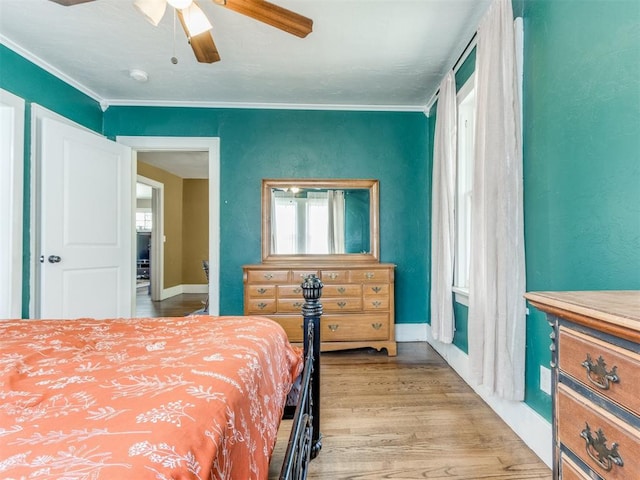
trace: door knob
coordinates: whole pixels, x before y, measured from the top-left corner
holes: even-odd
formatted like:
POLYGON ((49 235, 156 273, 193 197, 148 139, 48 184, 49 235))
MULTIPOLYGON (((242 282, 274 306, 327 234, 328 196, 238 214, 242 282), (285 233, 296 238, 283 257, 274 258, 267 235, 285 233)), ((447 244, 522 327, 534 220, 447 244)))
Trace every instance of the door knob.
POLYGON ((48 258, 49 263, 57 263, 61 262, 61 257, 56 255, 50 255, 48 258))

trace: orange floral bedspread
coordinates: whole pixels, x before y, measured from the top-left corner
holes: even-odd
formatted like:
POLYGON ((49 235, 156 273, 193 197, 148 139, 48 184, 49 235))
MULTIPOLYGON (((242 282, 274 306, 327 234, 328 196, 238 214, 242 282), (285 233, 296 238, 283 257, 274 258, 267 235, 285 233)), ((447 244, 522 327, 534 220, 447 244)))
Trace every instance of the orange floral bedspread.
POLYGON ((302 367, 301 352, 290 345, 282 328, 266 318, 193 316, 181 318, 94 320, 56 320, 0 321, 0 479, 29 478, 79 480, 119 479, 226 479, 233 480, 266 479, 287 393, 302 367))

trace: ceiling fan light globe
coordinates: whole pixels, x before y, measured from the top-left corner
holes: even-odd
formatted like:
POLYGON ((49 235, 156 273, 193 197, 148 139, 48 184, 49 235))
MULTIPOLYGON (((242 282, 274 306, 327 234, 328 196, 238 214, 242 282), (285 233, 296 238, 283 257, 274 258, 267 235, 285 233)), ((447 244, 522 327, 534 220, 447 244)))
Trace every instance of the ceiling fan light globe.
POLYGON ((189 7, 193 2, 192 0, 167 0, 168 4, 177 9, 185 9, 189 7))
POLYGON ((192 2, 188 7, 182 10, 183 19, 189 35, 190 37, 194 37, 200 34, 212 29, 212 26, 205 14, 195 2, 192 2))
POLYGON ((135 0, 133 4, 136 9, 144 16, 146 20, 150 22, 152 25, 157 26, 163 17, 166 9, 166 0, 135 0))

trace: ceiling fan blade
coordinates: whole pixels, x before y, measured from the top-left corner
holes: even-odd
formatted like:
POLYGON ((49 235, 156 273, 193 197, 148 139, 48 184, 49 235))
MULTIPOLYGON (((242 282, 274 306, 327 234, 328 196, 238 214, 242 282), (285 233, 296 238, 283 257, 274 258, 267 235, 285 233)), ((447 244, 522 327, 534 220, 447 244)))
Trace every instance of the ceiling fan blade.
POLYGON ((176 9, 178 17, 187 37, 198 62, 203 63, 213 63, 221 60, 212 36, 209 30, 199 34, 191 36, 185 20, 183 11, 176 9))
POLYGON ((313 24, 313 20, 279 6, 263 0, 213 0, 217 3, 229 9, 245 15, 301 38, 306 37, 312 30, 313 24))
POLYGON ((78 4, 90 2, 95 0, 50 0, 61 5, 66 6, 72 6, 78 4))

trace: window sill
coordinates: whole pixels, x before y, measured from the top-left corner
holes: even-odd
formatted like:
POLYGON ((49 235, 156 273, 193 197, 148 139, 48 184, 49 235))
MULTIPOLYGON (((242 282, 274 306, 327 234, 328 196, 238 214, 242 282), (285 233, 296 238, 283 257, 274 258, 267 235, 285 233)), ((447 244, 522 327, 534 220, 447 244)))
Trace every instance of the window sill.
POLYGON ((455 286, 451 288, 454 294, 454 302, 464 305, 468 307, 469 305, 469 289, 467 288, 455 287, 455 286))

